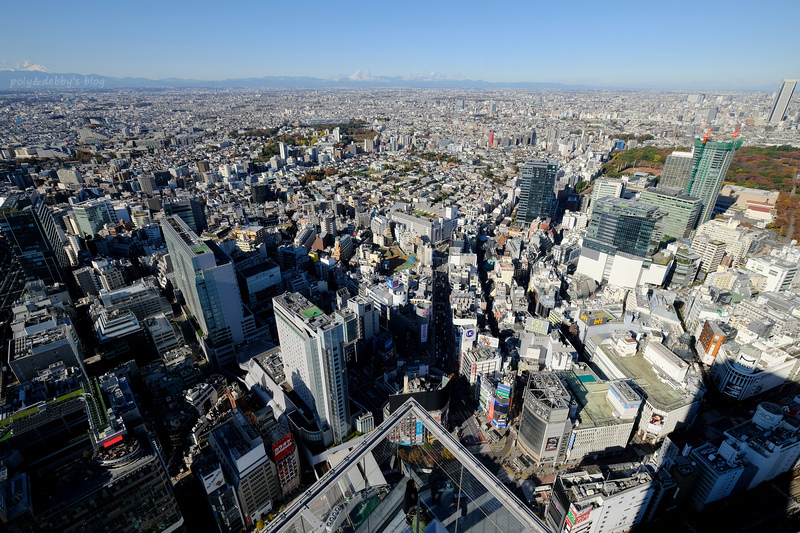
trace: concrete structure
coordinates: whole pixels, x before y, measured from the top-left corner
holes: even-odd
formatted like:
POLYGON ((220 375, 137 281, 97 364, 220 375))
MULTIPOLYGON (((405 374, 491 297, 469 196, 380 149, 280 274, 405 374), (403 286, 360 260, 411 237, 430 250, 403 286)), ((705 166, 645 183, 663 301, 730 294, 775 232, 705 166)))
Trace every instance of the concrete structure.
POLYGON ((702 202, 697 198, 685 195, 678 190, 662 188, 643 190, 638 200, 644 203, 658 207, 663 216, 655 228, 654 240, 670 237, 679 238, 688 237, 695 227, 702 208, 702 202))
POLYGON ((285 373, 289 382, 302 399, 314 412, 324 430, 331 432, 326 444, 339 443, 350 433, 350 409, 346 371, 345 334, 342 323, 326 315, 299 293, 286 293, 275 298, 273 302, 285 373))
POLYGON ((691 173, 693 153, 689 152, 674 151, 666 157, 659 182, 659 187, 672 189, 685 192, 691 173))
POLYGON ((162 230, 174 266, 176 282, 186 301, 187 308, 197 322, 202 336, 201 345, 207 357, 217 368, 235 362, 235 346, 243 342, 255 333, 253 316, 249 311, 245 314, 236 280, 236 275, 230 258, 212 241, 203 241, 177 216, 169 216, 162 223, 162 230))
POLYGON ((556 373, 546 372, 531 372, 529 380, 523 395, 523 403, 517 443, 522 450, 530 455, 539 463, 553 465, 560 464, 566 458, 572 426, 571 418, 578 407, 556 373))
POLYGON ((98 234, 107 225, 116 225, 119 221, 115 209, 111 201, 104 199, 98 199, 94 200, 88 200, 72 205, 74 220, 79 232, 82 237, 92 237, 98 234))
POLYGON ((659 484, 651 473, 643 468, 631 468, 626 465, 610 465, 601 470, 583 471, 559 475, 556 479, 545 515, 548 524, 554 532, 616 533, 630 530, 634 525, 647 521, 658 500, 659 492, 659 484))
POLYGON ((219 460, 228 482, 235 488, 241 511, 245 519, 245 524, 252 524, 277 508, 281 495, 275 464, 269 458, 263 440, 242 412, 238 408, 233 411, 232 418, 212 430, 209 436, 209 444, 219 460))

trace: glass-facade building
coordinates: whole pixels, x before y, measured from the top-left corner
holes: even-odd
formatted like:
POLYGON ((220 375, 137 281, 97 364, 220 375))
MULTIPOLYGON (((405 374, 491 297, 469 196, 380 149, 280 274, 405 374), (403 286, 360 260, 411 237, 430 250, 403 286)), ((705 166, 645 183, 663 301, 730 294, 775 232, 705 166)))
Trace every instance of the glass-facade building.
POLYGON ((729 141, 716 141, 710 140, 704 141, 695 137, 694 146, 694 151, 691 174, 685 192, 690 196, 698 198, 702 201, 702 209, 697 225, 707 222, 712 216, 716 202, 729 168, 737 149, 742 146, 742 139, 733 139, 729 141))
POLYGON ((219 367, 235 362, 235 345, 242 343, 255 328, 252 313, 245 314, 233 264, 229 257, 212 241, 202 241, 179 216, 172 215, 165 218, 162 223, 162 232, 173 263, 177 285, 186 301, 186 305, 200 328, 203 348, 212 363, 219 367))
POLYGON ((661 213, 657 207, 639 201, 607 197, 599 199, 595 204, 584 244, 588 248, 611 255, 618 253, 623 253, 642 258, 647 255, 653 237, 655 225, 662 217, 661 213))
POLYGON ((529 223, 537 218, 546 219, 551 215, 551 208, 558 166, 554 163, 542 160, 533 160, 526 162, 522 170, 522 179, 520 199, 517 217, 519 221, 529 223))
POLYGON ((680 191, 685 192, 691 173, 693 157, 692 152, 684 152, 676 151, 666 157, 659 181, 659 186, 665 188, 674 189, 680 191))
POLYGON ((683 194, 677 190, 662 188, 648 189, 640 194, 639 201, 659 208, 664 216, 655 227, 654 241, 667 237, 682 238, 687 237, 695 227, 702 208, 702 203, 700 199, 683 194))
POLYGON ((70 264, 53 217, 44 199, 37 192, 29 192, 11 194, 0 203, 0 227, 8 242, 28 281, 40 279, 48 285, 58 282, 64 282, 64 271, 70 264))

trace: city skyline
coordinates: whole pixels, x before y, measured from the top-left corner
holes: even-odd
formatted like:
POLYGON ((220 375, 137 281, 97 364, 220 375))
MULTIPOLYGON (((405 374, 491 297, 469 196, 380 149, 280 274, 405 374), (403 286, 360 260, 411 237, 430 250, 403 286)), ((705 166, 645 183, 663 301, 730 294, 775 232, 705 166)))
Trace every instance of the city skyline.
POLYGON ((312 5, 300 16, 287 6, 242 5, 241 9, 222 11, 206 6, 176 2, 167 7, 142 5, 136 12, 84 4, 82 8, 50 6, 43 10, 36 2, 9 6, 9 18, 26 20, 35 15, 39 26, 34 40, 24 25, 11 26, 5 37, 0 69, 35 68, 60 72, 160 80, 170 78, 214 81, 265 76, 309 76, 329 80, 354 80, 367 84, 380 77, 425 81, 474 80, 508 84, 522 82, 647 89, 773 89, 783 78, 796 78, 800 71, 799 46, 781 37, 789 34, 799 6, 788 2, 771 2, 773 9, 748 10, 743 2, 691 4, 684 2, 667 10, 623 1, 614 11, 585 2, 568 7, 515 5, 494 17, 475 16, 479 11, 463 4, 407 5, 401 10, 380 6, 371 10, 317 12, 312 5), (718 41, 699 36, 686 22, 687 13, 697 20, 713 17, 717 28, 731 28, 730 36, 718 41), (670 42, 639 37, 658 29, 669 30, 670 42), (264 30, 246 31, 244 20, 264 21, 264 30), (708 62, 706 53, 718 47, 728 48, 729 53, 714 52, 714 61, 708 62), (548 21, 536 26, 536 39, 530 39, 529 25, 535 21, 548 21), (733 37, 742 26, 742 20, 747 20, 746 35, 733 37), (157 8, 160 17, 150 17, 157 8), (777 10, 786 16, 773 17, 777 10))

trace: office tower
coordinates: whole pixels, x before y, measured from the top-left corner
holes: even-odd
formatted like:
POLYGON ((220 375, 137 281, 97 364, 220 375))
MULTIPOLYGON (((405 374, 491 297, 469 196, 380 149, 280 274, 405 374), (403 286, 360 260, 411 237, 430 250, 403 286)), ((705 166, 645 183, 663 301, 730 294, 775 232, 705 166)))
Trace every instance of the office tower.
POLYGON ((576 272, 588 276, 599 283, 604 282, 620 287, 631 288, 644 284, 661 285, 669 271, 668 262, 653 262, 647 257, 655 234, 655 228, 662 216, 658 208, 638 201, 606 197, 596 201, 588 229, 583 242, 576 272))
POLYGON ((98 199, 94 200, 88 200, 72 205, 73 213, 76 224, 81 237, 92 237, 98 234, 107 224, 116 225, 119 221, 113 205, 109 200, 103 199, 98 199))
POLYGON ((285 375, 301 398, 315 413, 326 434, 326 445, 332 443, 338 444, 349 434, 350 418, 349 398, 346 373, 345 334, 343 324, 326 315, 299 293, 286 293, 277 297, 273 301, 285 375))
POLYGON ((162 220, 162 232, 174 266, 176 283, 186 301, 187 306, 201 331, 202 339, 201 345, 207 357, 217 368, 235 362, 235 345, 244 342, 254 326, 252 314, 245 315, 232 261, 214 242, 201 240, 180 217, 172 215, 162 220))
POLYGON ((3 531, 71 531, 167 532, 179 530, 183 522, 159 448, 144 429, 136 400, 130 388, 130 374, 124 369, 119 369, 100 378, 88 380, 73 368, 50 367, 39 376, 46 381, 37 380, 26 385, 29 392, 46 399, 40 402, 45 408, 32 410, 28 407, 4 419, 2 447, 16 450, 17 460, 4 462, 1 467, 3 492, 0 496, 0 515, 3 520, 3 531), (16 486, 18 498, 6 498, 6 474, 11 485, 16 486))
POLYGON ((659 182, 659 187, 674 189, 680 191, 685 192, 691 173, 693 152, 685 152, 675 151, 666 157, 659 182))
POLYGON ((226 479, 235 490, 240 509, 247 525, 251 526, 271 512, 276 512, 281 493, 275 465, 268 456, 263 439, 240 409, 236 408, 232 411, 232 418, 210 431, 209 444, 219 460, 226 479))
POLYGON ((154 197, 154 192, 157 188, 156 181, 153 176, 146 175, 144 176, 138 176, 137 180, 143 193, 144 192, 150 197, 154 197))
POLYGON ((647 255, 655 226, 661 215, 658 208, 635 200, 626 200, 607 197, 599 199, 595 205, 584 243, 585 247, 612 255, 623 253, 642 258, 647 255))
POLYGON ((163 205, 163 209, 166 216, 177 215, 183 220, 192 231, 199 235, 207 228, 207 223, 203 205, 195 198, 183 198, 166 201, 163 205))
POLYGON ((26 191, 27 192, 10 194, 0 205, 0 227, 28 281, 40 279, 47 284, 64 281, 64 269, 69 266, 69 261, 58 229, 45 199, 36 192, 26 191))
POLYGON ((625 183, 622 179, 600 178, 594 181, 591 197, 591 202, 589 208, 589 214, 591 217, 592 205, 601 198, 610 197, 619 199, 625 190, 625 183))
POLYGON ((544 219, 549 218, 551 209, 556 176, 558 168, 556 164, 541 160, 532 160, 525 163, 522 173, 521 193, 517 218, 520 222, 529 223, 537 218, 544 219))
POLYGON ((270 187, 268 183, 255 183, 251 185, 252 199, 253 203, 258 205, 263 204, 271 199, 271 194, 270 187))
POLYGON ((329 213, 325 213, 320 218, 320 225, 321 231, 333 236, 337 235, 336 234, 336 220, 334 215, 329 213))
POLYGON ((798 79, 784 79, 781 83, 780 87, 767 119, 767 123, 776 124, 782 121, 786 115, 787 110, 792 96, 798 82, 798 79))
POLYGON ((572 423, 569 417, 572 403, 572 398, 558 376, 552 372, 531 372, 523 397, 523 403, 519 431, 518 444, 522 450, 529 454, 539 463, 558 464, 566 457, 569 437, 572 430, 572 423))
POLYGON ((736 151, 742 144, 742 139, 732 139, 728 141, 718 141, 695 138, 691 173, 685 190, 686 194, 700 199, 703 203, 701 214, 698 220, 698 225, 707 222, 712 216, 716 201, 736 151))
POLYGON ((646 204, 658 207, 663 216, 655 228, 655 236, 653 240, 659 240, 665 237, 682 238, 687 237, 695 227, 702 208, 702 203, 700 199, 685 195, 676 190, 661 188, 647 189, 640 194, 639 201, 646 204))
POLYGON ((379 324, 380 312, 373 301, 361 295, 357 295, 347 301, 347 308, 352 310, 358 317, 358 337, 371 344, 372 340, 380 333, 379 324))

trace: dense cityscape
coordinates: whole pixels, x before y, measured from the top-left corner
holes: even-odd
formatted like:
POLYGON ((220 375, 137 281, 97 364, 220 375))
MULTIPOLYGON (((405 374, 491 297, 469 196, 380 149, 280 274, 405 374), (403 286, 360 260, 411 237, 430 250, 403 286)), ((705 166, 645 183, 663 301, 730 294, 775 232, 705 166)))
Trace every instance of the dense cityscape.
POLYGON ((800 177, 800 107, 794 79, 775 80, 774 92, 427 88, 13 88, 0 94, 0 526, 6 531, 442 532, 796 531, 800 525, 800 225, 796 185, 800 177))

